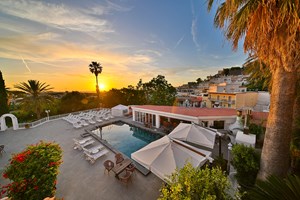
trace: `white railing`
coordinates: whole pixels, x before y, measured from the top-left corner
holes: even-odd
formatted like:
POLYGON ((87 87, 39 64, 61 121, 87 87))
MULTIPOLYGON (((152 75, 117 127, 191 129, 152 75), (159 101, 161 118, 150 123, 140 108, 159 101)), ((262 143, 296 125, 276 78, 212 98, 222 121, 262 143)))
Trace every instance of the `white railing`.
POLYGON ((48 117, 43 118, 39 120, 33 122, 29 122, 21 123, 19 125, 19 129, 32 128, 36 127, 47 122, 57 120, 67 116, 70 114, 75 115, 82 113, 82 112, 95 111, 101 110, 101 108, 95 108, 97 109, 92 109, 79 111, 70 113, 63 114, 57 115, 49 116, 49 120, 48 117))

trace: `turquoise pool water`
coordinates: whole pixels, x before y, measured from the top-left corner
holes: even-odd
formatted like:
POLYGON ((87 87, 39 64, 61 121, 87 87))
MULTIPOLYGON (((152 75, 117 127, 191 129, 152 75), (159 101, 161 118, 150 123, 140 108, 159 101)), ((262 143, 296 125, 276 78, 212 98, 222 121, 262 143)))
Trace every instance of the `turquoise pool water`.
POLYGON ((121 124, 113 124, 108 126, 102 127, 102 139, 106 140, 108 143, 118 150, 126 155, 130 158, 131 158, 131 153, 132 153, 140 149, 153 141, 154 141, 160 138, 161 136, 136 127, 131 126, 127 124, 121 124))

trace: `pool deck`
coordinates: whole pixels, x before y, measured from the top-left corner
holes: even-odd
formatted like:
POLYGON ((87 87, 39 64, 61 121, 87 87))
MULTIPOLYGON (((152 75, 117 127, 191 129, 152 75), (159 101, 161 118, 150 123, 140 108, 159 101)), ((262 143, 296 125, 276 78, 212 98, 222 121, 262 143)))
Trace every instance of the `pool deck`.
MULTIPOLYGON (((82 128, 76 129, 69 123, 61 119, 50 121, 43 124, 37 127, 33 128, 14 131, 10 129, 0 133, 0 143, 5 145, 5 152, 0 159, 0 175, 5 167, 8 163, 12 153, 17 153, 21 151, 28 145, 37 143, 41 140, 50 142, 54 141, 60 145, 63 151, 63 162, 60 167, 60 171, 58 176, 57 191, 56 196, 68 200, 82 200, 86 199, 91 200, 116 200, 120 199, 125 200, 133 200, 138 199, 148 200, 157 199, 159 196, 159 190, 163 181, 150 172, 146 177, 138 171, 133 177, 132 181, 127 186, 123 184, 115 178, 112 171, 109 175, 104 172, 103 162, 108 159, 115 161, 114 157, 116 150, 108 148, 110 151, 107 155, 99 159, 92 165, 84 159, 83 152, 73 149, 73 138, 81 138, 80 135, 96 128, 96 126, 105 126, 117 121, 122 121, 128 124, 148 130, 163 135, 165 134, 158 129, 150 129, 137 122, 132 121, 132 118, 124 117, 120 118, 115 118, 82 128)), ((222 152, 225 159, 227 158, 227 150, 228 140, 222 138, 222 152)), ((216 138, 216 144, 213 150, 213 157, 218 155, 219 144, 216 138)), ((1 174, 0 179, 0 185, 7 184, 8 180, 3 178, 1 174)))
MULTIPOLYGON (((14 131, 10 129, 0 133, 0 143, 5 145, 5 151, 6 151, 0 159, 0 174, 8 163, 12 153, 17 153, 21 151, 28 145, 37 143, 41 140, 46 141, 53 141, 59 144, 63 151, 63 162, 60 167, 60 171, 58 176, 57 191, 56 196, 68 200, 81 200, 85 199, 92 200, 99 200, 97 199, 109 200, 120 199, 129 200, 141 199, 148 200, 157 199, 159 196, 159 190, 163 182, 157 177, 151 173, 149 175, 145 176, 138 172, 133 175, 132 181, 127 186, 117 180, 112 171, 110 174, 104 173, 104 169, 103 162, 108 159, 114 161, 114 153, 111 151, 105 156, 99 159, 92 165, 88 162, 85 159, 82 152, 73 149, 73 142, 72 138, 80 138, 80 134, 84 133, 86 129, 90 129, 96 126, 94 124, 84 128, 76 129, 66 121, 60 119, 47 122, 42 125, 35 128, 26 129, 14 131)), ((8 183, 8 180, 3 178, 1 174, 0 179, 0 185, 8 183)), ((109 121, 98 123, 97 126, 117 120, 117 118, 109 121)), ((122 118, 126 120, 131 120, 126 118, 122 118)))

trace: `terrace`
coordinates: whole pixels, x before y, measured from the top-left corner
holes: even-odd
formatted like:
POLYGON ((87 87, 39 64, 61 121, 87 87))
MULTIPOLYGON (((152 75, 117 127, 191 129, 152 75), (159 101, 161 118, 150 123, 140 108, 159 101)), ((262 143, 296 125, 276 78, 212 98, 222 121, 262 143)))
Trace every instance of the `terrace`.
MULTIPOLYGON (((60 198, 69 199, 121 199, 140 199, 141 195, 146 199, 157 199, 159 196, 159 190, 163 181, 151 173, 145 176, 138 171, 133 177, 133 180, 127 185, 125 185, 115 178, 113 172, 109 175, 105 174, 103 164, 105 160, 114 160, 116 149, 111 148, 108 154, 100 158, 92 165, 86 161, 82 152, 73 149, 73 138, 80 138, 83 133, 89 132, 99 126, 105 126, 115 122, 122 121, 128 124, 159 134, 164 135, 161 128, 149 127, 145 127, 144 123, 138 122, 129 117, 117 117, 80 128, 75 127, 70 123, 64 120, 55 118, 49 121, 45 120, 38 126, 32 126, 28 129, 20 129, 16 131, 10 129, 0 133, 0 138, 1 144, 5 144, 5 152, 0 159, 0 174, 9 162, 11 154, 20 152, 28 145, 37 143, 41 140, 48 141, 53 141, 59 144, 63 151, 63 162, 60 167, 60 171, 58 177, 57 191, 56 196, 60 198)), ((220 138, 219 143, 216 139, 216 145, 212 152, 214 158, 222 153, 225 159, 227 158, 227 148, 228 140, 225 138, 220 138), (221 148, 218 147, 221 143, 221 148)), ((7 180, 3 179, 1 175, 0 184, 6 184, 7 180)))
MULTIPOLYGON (((143 196, 143 199, 157 199, 159 195, 159 190, 163 181, 151 173, 149 175, 145 176, 138 172, 133 176, 133 180, 127 186, 125 185, 115 178, 112 171, 109 176, 104 170, 103 162, 108 159, 114 160, 114 153, 110 152, 105 156, 99 159, 92 165, 88 162, 85 159, 82 152, 73 149, 74 142, 73 142, 72 138, 79 138, 80 134, 84 133, 84 128, 76 129, 69 123, 59 118, 58 120, 50 121, 34 128, 14 131, 12 130, 7 130, 0 133, 0 140, 2 144, 5 144, 5 151, 6 151, 0 159, 0 174, 8 163, 12 153, 17 153, 21 151, 28 145, 37 143, 41 140, 48 141, 53 141, 59 144, 63 151, 63 162, 60 167, 60 171, 58 176, 57 191, 56 196, 60 198, 69 199, 91 199, 89 200, 98 199, 139 199, 143 196)), ((0 185, 6 184, 7 180, 0 176, 0 185)))

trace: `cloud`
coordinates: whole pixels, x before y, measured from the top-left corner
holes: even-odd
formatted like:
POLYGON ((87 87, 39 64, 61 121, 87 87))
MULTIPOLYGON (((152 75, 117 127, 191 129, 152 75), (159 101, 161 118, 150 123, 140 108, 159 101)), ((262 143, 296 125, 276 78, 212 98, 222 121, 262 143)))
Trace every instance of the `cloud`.
POLYGON ((149 49, 141 49, 143 50, 138 50, 137 53, 140 54, 152 56, 161 57, 162 55, 162 53, 161 52, 149 49))
POLYGON ((191 4, 192 16, 191 31, 192 38, 195 45, 198 50, 200 50, 200 46, 198 42, 197 35, 197 28, 198 16, 196 14, 194 6, 193 0, 191 0, 191 4))
MULTIPOLYGON (((89 10, 92 14, 93 10, 90 8, 83 10, 79 8, 68 6, 64 4, 56 4, 46 3, 42 1, 37 1, 29 0, 25 1, 17 0, 13 0, 9 1, 0 1, 0 12, 16 17, 45 25, 56 28, 61 29, 66 29, 80 31, 89 31, 110 33, 115 31, 110 27, 108 22, 100 15, 94 16, 89 13, 89 10)), ((100 10, 99 6, 97 10, 100 10)), ((103 14, 101 13, 98 11, 99 14, 103 14)))
POLYGON ((118 4, 114 3, 111 1, 108 0, 106 1, 108 5, 108 9, 111 10, 122 12, 126 12, 132 10, 133 7, 128 7, 122 6, 118 4))

